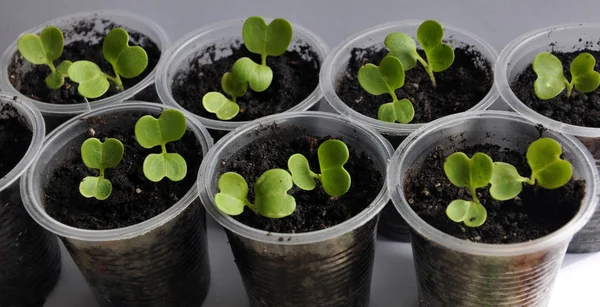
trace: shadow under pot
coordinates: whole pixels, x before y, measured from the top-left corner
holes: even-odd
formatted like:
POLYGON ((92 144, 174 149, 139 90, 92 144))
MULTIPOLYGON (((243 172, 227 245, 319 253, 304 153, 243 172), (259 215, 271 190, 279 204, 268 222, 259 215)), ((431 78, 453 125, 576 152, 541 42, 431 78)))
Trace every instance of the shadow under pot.
POLYGON ((282 306, 289 307, 312 306, 368 306, 375 249, 377 216, 388 200, 384 182, 386 161, 393 150, 380 135, 363 127, 352 124, 331 113, 317 112, 290 112, 271 116, 241 127, 219 141, 203 162, 199 175, 200 198, 210 214, 224 227, 251 306, 282 306))
MULTIPOLYGON (((600 160, 600 90, 598 86, 600 82, 600 45, 598 45, 600 25, 579 23, 552 26, 527 33, 511 42, 501 53, 497 66, 496 82, 501 95, 514 110, 529 120, 564 134, 577 137, 590 151, 598 164, 600 160), (536 79, 545 77, 545 72, 554 67, 565 74, 552 76, 553 82, 543 83, 536 79), (591 77, 581 83, 576 76, 570 75, 573 68, 580 73, 589 73, 591 77), (536 61, 537 73, 533 68, 534 59, 536 61)), ((568 248, 568 253, 588 253, 600 251, 600 208, 586 226, 575 235, 568 248)))
POLYGON ((544 130, 513 112, 483 111, 453 115, 436 121, 416 131, 400 146, 391 160, 387 178, 392 200, 410 227, 420 306, 547 306, 555 279, 564 258, 569 241, 593 215, 598 198, 598 173, 592 157, 582 144, 574 138, 554 132, 544 130))
POLYGON ((75 117, 49 135, 39 159, 28 171, 22 181, 22 192, 26 208, 37 222, 60 237, 90 287, 100 306, 199 306, 207 295, 210 279, 207 245, 205 211, 198 199, 195 184, 200 163, 212 143, 207 131, 177 110, 169 109, 162 105, 150 103, 133 102, 116 106, 109 106, 75 117))
MULTIPOLYGON (((445 70, 433 73, 435 85, 424 65, 418 62, 412 68, 405 65, 407 61, 401 61, 402 81, 389 85, 398 100, 408 99, 415 115, 408 121, 397 116, 392 120, 380 120, 379 115, 380 108, 393 105, 391 92, 380 92, 364 86, 368 77, 359 82, 359 71, 372 76, 384 72, 383 58, 390 55, 401 59, 407 55, 397 53, 393 47, 394 35, 402 34, 404 39, 416 44, 413 52, 419 54, 425 61, 429 61, 416 36, 421 26, 433 21, 407 20, 379 25, 355 34, 332 50, 332 55, 325 60, 320 75, 320 84, 326 100, 336 112, 348 117, 359 125, 370 127, 380 133, 396 148, 404 138, 424 124, 444 116, 461 112, 487 109, 497 100, 498 94, 493 84, 493 69, 497 55, 496 51, 486 41, 474 34, 464 30, 435 22, 443 33, 443 40, 439 44, 446 44, 453 49, 454 61, 445 70), (368 67, 369 63, 378 67, 368 67)), ((395 241, 410 242, 408 227, 391 203, 382 210, 378 231, 382 236, 395 241)), ((399 78, 399 76, 385 76, 390 80, 399 78)))
POLYGON ((79 114, 109 105, 115 105, 131 99, 155 102, 160 102, 153 84, 155 69, 161 59, 163 51, 169 46, 169 40, 163 29, 153 21, 147 18, 123 11, 89 11, 61 17, 44 23, 23 33, 5 50, 0 63, 0 90, 16 95, 19 99, 32 102, 41 112, 44 117, 48 133, 69 119, 79 114), (69 62, 76 63, 80 61, 90 61, 96 65, 92 70, 97 78, 88 82, 89 76, 76 75, 83 62, 69 66, 69 62), (55 50, 54 53, 41 53, 52 65, 32 63, 40 53, 35 40, 40 41, 39 37, 44 37, 46 50, 55 50), (109 40, 111 52, 104 50, 105 39, 114 28, 122 28, 127 32, 126 36, 109 40), (139 47, 143 48, 147 60, 144 67, 144 61, 118 60, 127 57, 138 59, 145 58, 137 53, 139 47), (62 41, 60 34, 46 27, 54 27, 62 33, 62 41), (81 88, 87 89, 82 92, 81 88))
POLYGON ((247 19, 239 19, 222 22, 193 31, 176 42, 157 71, 156 82, 159 98, 167 105, 186 110, 194 114, 198 120, 206 126, 216 142, 226 134, 245 123, 272 114, 294 111, 316 110, 322 98, 322 93, 318 85, 320 67, 328 52, 328 47, 315 33, 297 24, 291 24, 281 19, 262 18, 254 16, 247 19), (255 27, 260 28, 266 27, 266 21, 270 27, 277 27, 281 35, 271 38, 281 43, 277 49, 271 40, 271 49, 265 54, 261 49, 267 37, 258 37, 251 32, 243 37, 244 29, 255 27), (270 83, 246 81, 254 78, 240 73, 239 64, 247 64, 258 67, 255 71, 270 71, 272 76, 270 83), (258 48, 256 41, 263 39, 258 48), (228 82, 222 81, 229 77, 228 82))
POLYGON ((36 160, 42 146, 45 130, 42 115, 35 109, 31 103, 15 100, 10 95, 0 94, 0 306, 41 306, 58 281, 61 267, 61 257, 58 241, 55 236, 38 225, 27 213, 21 200, 19 179, 26 170, 36 160))

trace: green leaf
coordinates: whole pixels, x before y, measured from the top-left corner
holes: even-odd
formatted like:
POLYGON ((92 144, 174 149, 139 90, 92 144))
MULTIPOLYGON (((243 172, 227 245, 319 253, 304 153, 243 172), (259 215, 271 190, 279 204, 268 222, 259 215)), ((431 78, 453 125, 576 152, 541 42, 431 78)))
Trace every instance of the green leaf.
POLYGON ((409 123, 414 117, 415 112, 412 103, 406 98, 399 101, 388 103, 381 105, 378 111, 378 119, 384 121, 389 122, 393 122, 397 121, 404 124, 409 123))
POLYGON ((588 93, 593 91, 597 89, 600 85, 600 73, 594 70, 596 63, 595 57, 586 52, 579 55, 575 58, 571 64, 570 69, 572 80, 576 90, 582 93, 588 93))
POLYGON ((69 78, 74 82, 79 83, 78 90, 79 94, 88 98, 97 98, 103 95, 108 90, 110 85, 106 76, 95 63, 83 60, 72 63, 68 69, 69 78))
POLYGON ((472 201, 458 200, 454 200, 447 206, 446 213, 449 218, 455 222, 464 222, 465 225, 469 227, 478 227, 482 225, 487 218, 487 212, 485 208, 480 204, 476 202, 472 201))
POLYGON ((84 164, 89 168, 102 170, 108 168, 114 168, 122 159, 124 152, 124 146, 118 139, 112 138, 107 138, 103 144, 98 138, 89 138, 81 145, 81 154, 84 164))
POLYGON ((215 202, 218 209, 224 213, 233 216, 239 215, 244 212, 244 207, 249 203, 247 199, 248 189, 248 184, 242 176, 234 172, 228 172, 221 175, 218 181, 218 187, 220 192, 215 195, 215 202))
POLYGON ((174 109, 168 109, 161 113, 158 119, 157 119, 150 115, 145 115, 138 120, 135 126, 135 135, 138 142, 142 147, 149 149, 159 145, 163 145, 167 143, 176 141, 182 138, 185 133, 187 126, 185 115, 181 111, 174 109))
POLYGON ((64 60, 57 66, 56 71, 62 75, 64 77, 68 77, 68 71, 70 67, 73 63, 72 62, 68 60, 64 60))
POLYGON ((288 168, 291 174, 294 184, 301 189, 309 191, 315 189, 316 185, 315 178, 318 178, 318 175, 311 171, 310 168, 309 163, 305 156, 301 154, 293 154, 288 160, 288 168))
POLYGON ((380 95, 386 93, 394 93, 392 97, 396 97, 394 91, 404 85, 405 74, 402 64, 398 58, 391 56, 387 56, 381 61, 379 66, 369 63, 360 68, 358 74, 358 80, 362 88, 369 93, 373 95, 380 95))
POLYGON ((510 164, 501 162, 494 162, 493 172, 491 180, 490 194, 494 199, 503 201, 515 198, 522 190, 522 184, 528 180, 528 178, 522 177, 514 166, 510 164))
POLYGON ((440 72, 449 68, 453 63, 455 57, 453 48, 449 44, 444 44, 442 40, 444 33, 443 27, 437 21, 431 20, 427 20, 421 24, 417 31, 417 38, 423 49, 426 55, 429 66, 430 65, 433 72, 440 72))
POLYGON ((564 90, 568 82, 563 73, 563 66, 559 59, 553 55, 547 52, 540 52, 534 59, 532 67, 537 76, 537 77, 534 83, 534 91, 537 97, 543 100, 546 100, 554 98, 564 90))
POLYGON ((450 45, 444 44, 436 47, 430 50, 430 52, 427 56, 428 58, 429 64, 434 72, 441 72, 449 68, 453 64, 455 57, 453 48, 450 45))
POLYGON ((332 197, 337 197, 345 194, 350 189, 351 183, 351 176, 343 167, 349 158, 349 152, 345 143, 339 140, 330 139, 321 144, 318 149, 318 155, 321 174, 321 179, 325 192, 332 197))
POLYGON ((94 197, 98 200, 103 200, 107 199, 110 195, 112 191, 112 185, 110 181, 104 178, 98 177, 88 176, 83 179, 80 183, 79 189, 81 194, 85 197, 88 198, 94 197))
POLYGON ((146 157, 143 164, 143 172, 147 179, 153 182, 159 182, 165 177, 175 182, 185 178, 187 171, 187 166, 186 162, 182 156, 176 153, 162 153, 158 154, 151 154, 146 157))
POLYGON ((203 96, 202 102, 203 106, 208 112, 216 114, 218 119, 225 120, 229 120, 235 117, 239 112, 239 105, 226 98, 224 95, 218 92, 209 92, 203 96))
POLYGON ((390 51, 389 55, 393 56, 399 59, 403 66, 404 70, 409 70, 415 67, 417 63, 417 59, 420 58, 419 54, 417 53, 416 44, 413 38, 406 34, 399 32, 390 33, 385 39, 384 42, 385 45, 390 51))
POLYGON ((26 60, 36 65, 44 64, 53 66, 53 61, 59 58, 63 52, 64 42, 63 35, 61 30, 53 26, 50 26, 43 29, 39 35, 29 33, 22 36, 18 39, 17 44, 18 50, 26 60))
POLYGON ((472 158, 461 152, 456 152, 449 156, 444 163, 444 172, 452 184, 459 187, 466 187, 473 190, 477 188, 485 187, 491 181, 493 170, 493 162, 490 157, 483 153, 475 153, 472 158))
POLYGON ((221 82, 221 86, 224 92, 229 95, 233 98, 244 96, 247 90, 248 82, 246 81, 238 83, 234 81, 232 74, 228 72, 223 75, 221 82))
POLYGON ((61 87, 64 83, 64 78, 58 71, 54 71, 49 74, 45 79, 45 83, 48 88, 53 89, 57 89, 61 87))
POLYGON ((141 46, 129 46, 129 35, 126 30, 119 28, 115 28, 108 33, 104 40, 102 48, 105 59, 112 65, 115 72, 123 78, 133 78, 141 74, 146 68, 148 64, 148 57, 146 52, 141 46))
POLYGON ((273 76, 272 70, 267 66, 257 64, 249 58, 245 57, 242 57, 235 62, 231 70, 232 78, 234 82, 239 83, 248 82, 251 89, 256 92, 263 92, 270 86, 273 76))
POLYGON ((291 42, 293 34, 292 26, 287 20, 280 18, 275 18, 268 26, 262 17, 256 16, 252 16, 247 19, 243 25, 242 36, 245 46, 250 52, 263 55, 274 56, 278 56, 284 53, 291 42))
POLYGON ((51 62, 59 58, 62 54, 64 46, 64 39, 62 31, 58 28, 54 26, 48 26, 42 30, 40 34, 40 38, 44 47, 46 54, 47 59, 51 62))
POLYGON ((270 218, 282 218, 290 215, 296 210, 296 202, 293 196, 286 193, 293 187, 293 183, 292 176, 286 171, 282 169, 271 169, 262 174, 257 180, 254 186, 255 196, 255 203, 258 213, 263 216, 270 218))
POLYGON ((572 165, 567 161, 560 158, 562 154, 562 149, 559 143, 553 139, 549 138, 540 138, 530 144, 526 155, 529 165, 532 170, 532 179, 537 181, 539 185, 546 189, 556 189, 566 184, 572 178, 572 165))

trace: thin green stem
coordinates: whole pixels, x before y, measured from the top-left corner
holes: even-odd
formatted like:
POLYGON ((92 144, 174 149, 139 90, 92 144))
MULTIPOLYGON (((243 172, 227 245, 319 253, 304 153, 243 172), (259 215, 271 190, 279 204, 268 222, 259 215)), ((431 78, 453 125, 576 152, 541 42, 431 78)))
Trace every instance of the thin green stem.
POLYGON ((422 57, 418 56, 417 59, 423 66, 428 74, 432 83, 434 88, 438 87, 437 86, 436 80, 432 68, 422 57))
POLYGON ((534 185, 535 183, 536 178, 535 174, 532 174, 531 178, 523 178, 525 179, 524 182, 530 185, 534 185))
POLYGON ((100 179, 104 178, 105 170, 104 168, 100 168, 99 170, 99 174, 100 172, 99 178, 102 178, 100 179))
POLYGON ((568 82, 566 79, 565 82, 567 89, 567 97, 570 97, 571 96, 573 87, 573 83, 572 82, 568 82))
POLYGON ((266 66, 266 62, 267 56, 266 54, 262 54, 261 57, 261 62, 263 66, 266 66))
POLYGON ((394 89, 390 88, 388 84, 386 83, 385 83, 389 93, 391 96, 393 100, 392 102, 394 102, 398 101, 398 99, 394 89))
POLYGON ((474 202, 477 202, 475 203, 481 204, 478 198, 476 193, 476 189, 475 188, 471 188, 470 191, 474 202))
POLYGON ((48 65, 52 72, 55 72, 56 70, 56 68, 54 64, 52 63, 54 62, 49 62, 48 65))
POLYGON ((166 147, 165 144, 161 144, 161 147, 162 153, 167 153, 166 147))

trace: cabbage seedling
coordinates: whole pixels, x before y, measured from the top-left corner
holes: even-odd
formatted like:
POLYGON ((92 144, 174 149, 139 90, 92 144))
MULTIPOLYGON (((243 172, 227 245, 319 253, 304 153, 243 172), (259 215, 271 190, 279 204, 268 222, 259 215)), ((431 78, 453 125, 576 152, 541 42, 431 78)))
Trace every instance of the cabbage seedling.
POLYGON ((252 16, 245 21, 242 31, 242 36, 245 46, 250 52, 261 55, 261 64, 257 64, 249 58, 245 57, 238 59, 234 64, 231 70, 235 83, 241 83, 248 82, 251 89, 256 92, 261 92, 266 90, 271 84, 273 77, 273 73, 271 68, 267 66, 267 56, 278 56, 284 53, 287 49, 292 39, 293 32, 291 24, 286 20, 281 18, 277 18, 267 25, 263 18, 256 16, 252 16))
POLYGON ((79 83, 78 90, 79 94, 87 98, 97 98, 103 95, 109 89, 110 85, 109 80, 115 83, 120 90, 124 89, 121 78, 131 79, 139 75, 146 69, 148 62, 148 58, 147 54, 143 48, 139 46, 129 46, 129 35, 126 30, 119 28, 115 28, 108 33, 104 40, 102 48, 104 57, 112 66, 114 73, 114 77, 105 73, 93 62, 84 60, 74 62, 68 69, 69 78, 73 81, 79 83))
POLYGON ((229 71, 223 75, 221 82, 221 87, 225 93, 231 96, 231 100, 226 97, 222 94, 218 92, 210 92, 204 95, 202 100, 203 106, 207 111, 216 114, 217 118, 224 120, 229 120, 233 118, 238 114, 240 109, 239 106, 236 102, 237 97, 245 95, 248 86, 248 82, 237 83, 234 81, 231 73, 229 71))
POLYGON ((242 176, 234 172, 229 172, 222 174, 218 181, 218 187, 220 192, 215 195, 215 202, 218 209, 226 214, 234 216, 239 215, 244 211, 244 207, 248 207, 257 214, 261 215, 268 218, 282 218, 290 215, 296 210, 296 203, 295 198, 287 193, 293 186, 293 182, 290 174, 286 171, 282 169, 272 169, 263 173, 257 180, 254 186, 255 198, 255 204, 251 203, 247 198, 248 190, 248 184, 242 176))
POLYGON ((166 147, 166 143, 177 141, 182 138, 185 133, 187 125, 185 115, 181 112, 174 109, 170 109, 162 112, 157 119, 150 115, 146 115, 142 117, 137 121, 134 129, 136 138, 139 144, 144 148, 149 149, 160 145, 162 152, 158 154, 150 154, 144 159, 143 166, 143 171, 146 178, 153 182, 158 182, 166 177, 172 181, 180 181, 186 176, 187 170, 187 164, 183 157, 177 153, 168 153, 166 147))
POLYGON ((124 146, 119 140, 112 138, 108 138, 103 144, 98 138, 89 138, 81 145, 81 154, 83 162, 88 168, 99 169, 99 176, 86 176, 81 182, 79 188, 80 192, 84 197, 89 198, 94 197, 99 200, 104 200, 108 198, 112 191, 112 185, 110 181, 105 178, 105 169, 110 168, 114 168, 122 159, 124 152, 124 146))
POLYGON ((63 61, 56 68, 54 63, 62 54, 64 47, 64 39, 62 31, 58 28, 54 26, 48 26, 41 31, 39 35, 29 33, 22 36, 18 39, 17 46, 19 51, 25 59, 35 65, 46 65, 50 68, 51 72, 45 79, 46 86, 51 89, 59 89, 64 83, 64 78, 68 76, 68 69, 72 63, 67 60, 63 61))
POLYGON ((379 66, 369 63, 366 64, 359 69, 358 76, 358 80, 362 88, 370 94, 375 95, 389 94, 392 98, 392 102, 381 105, 378 110, 378 119, 387 122, 393 122, 397 121, 401 123, 409 123, 414 117, 414 108, 410 100, 406 99, 398 100, 395 91, 404 85, 405 77, 403 66, 400 60, 394 56, 387 56, 381 61, 379 66))
POLYGON ((586 52, 582 53, 576 57, 570 65, 571 81, 566 78, 563 73, 563 66, 560 60, 555 56, 547 52, 540 52, 534 59, 532 66, 534 71, 537 75, 537 79, 534 83, 534 91, 537 97, 543 100, 552 99, 561 93, 567 87, 567 97, 571 96, 573 88, 582 93, 588 93, 597 89, 600 85, 600 73, 594 70, 596 61, 592 55, 586 52))
POLYGON ((351 176, 343 167, 348 160, 349 156, 349 152, 346 144, 339 140, 327 140, 320 145, 318 149, 318 157, 321 174, 317 174, 311 171, 307 158, 301 154, 294 154, 288 160, 288 167, 292 176, 293 182, 301 189, 309 191, 315 189, 316 185, 315 179, 321 181, 324 191, 329 195, 333 197, 337 197, 345 194, 349 189, 351 185, 351 176))
POLYGON ((426 55, 426 60, 419 55, 416 48, 416 44, 413 38, 406 34, 399 32, 394 32, 388 35, 384 41, 385 46, 391 50, 389 54, 399 58, 401 61, 405 70, 409 70, 415 67, 418 61, 424 67, 430 78, 435 88, 437 85, 434 72, 441 72, 447 69, 453 64, 455 56, 453 48, 448 44, 444 44, 442 40, 444 32, 443 27, 437 21, 431 20, 427 20, 420 25, 417 31, 417 38, 426 55))

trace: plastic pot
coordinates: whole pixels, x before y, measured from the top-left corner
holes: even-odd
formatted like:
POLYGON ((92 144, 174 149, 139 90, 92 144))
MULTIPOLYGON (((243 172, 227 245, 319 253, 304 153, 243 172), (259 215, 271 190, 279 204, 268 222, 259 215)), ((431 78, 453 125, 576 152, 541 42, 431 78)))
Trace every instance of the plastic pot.
MULTIPOLYGON (((70 118, 93 109, 97 109, 109 105, 119 104, 130 99, 138 94, 144 97, 156 96, 155 89, 151 86, 154 82, 154 75, 156 71, 156 67, 140 82, 115 95, 93 101, 89 105, 85 103, 65 104, 55 104, 37 100, 22 94, 15 87, 13 82, 17 82, 9 74, 8 69, 12 62, 22 58, 18 53, 17 44, 16 38, 0 57, 0 90, 16 95, 20 100, 32 102, 38 110, 40 110, 45 119, 48 133, 70 118)), ((40 33, 42 29, 50 25, 57 26, 63 30, 65 46, 76 40, 93 41, 91 37, 87 37, 67 32, 76 26, 79 21, 94 21, 96 30, 103 30, 107 20, 128 29, 141 33, 154 41, 163 53, 169 47, 170 41, 165 31, 156 23, 152 20, 126 11, 120 11, 98 10, 78 13, 61 17, 44 23, 23 33, 40 33)), ((19 70, 22 74, 34 68, 31 63, 24 61, 19 70)), ((161 55, 158 65, 163 61, 165 55, 161 55)))
MULTIPOLYGON (((230 54, 225 51, 218 50, 228 50, 233 43, 241 40, 242 29, 245 19, 236 19, 218 23, 201 28, 189 33, 174 43, 165 56, 165 61, 159 66, 156 76, 156 88, 161 101, 165 104, 180 109, 184 109, 172 95, 172 86, 174 78, 178 72, 189 70, 191 60, 207 47, 215 45, 217 51, 217 59, 230 54)), ((293 37, 288 50, 301 43, 310 45, 322 62, 330 50, 325 42, 313 32, 308 29, 296 24, 292 24, 293 30, 293 37)), ((198 115, 194 115, 209 131, 216 141, 232 130, 248 122, 231 120, 227 121, 207 118, 198 115)), ((317 86, 309 96, 286 112, 316 110, 323 96, 321 89, 317 86)), ((204 63, 208 63, 210 59, 200 59, 204 63)), ((270 22, 273 18, 265 18, 265 22, 270 22)))
MULTIPOLYGON (((348 118, 359 125, 371 128, 382 134, 395 148, 412 132, 424 125, 423 123, 404 124, 384 122, 359 113, 347 105, 336 93, 338 80, 346 71, 351 55, 352 48, 365 48, 376 46, 385 47, 383 42, 386 36, 392 32, 398 31, 411 35, 415 35, 423 20, 407 20, 398 22, 392 22, 376 26, 353 35, 333 49, 330 55, 324 62, 320 75, 320 83, 325 99, 336 112, 348 118)), ((451 37, 450 43, 454 48, 469 45, 480 52, 493 66, 496 62, 497 53, 491 45, 477 35, 455 27, 450 26, 444 23, 445 37, 451 37)), ((391 202, 382 210, 378 231, 382 235, 395 241, 410 242, 408 226, 397 213, 391 202)), ((499 94, 493 85, 489 92, 482 100, 472 107, 469 111, 484 110, 488 108, 498 100, 499 94)))
MULTIPOLYGON (((600 128, 577 126, 564 123, 542 115, 526 105, 515 95, 510 86, 513 81, 533 60, 538 53, 544 51, 549 52, 553 50, 570 52, 585 48, 599 50, 598 44, 586 45, 586 41, 597 41, 600 37, 600 24, 587 24, 577 23, 553 26, 532 31, 515 39, 504 48, 496 65, 495 75, 495 81, 501 95, 510 107, 515 111, 531 121, 565 134, 574 136, 581 140, 591 152, 599 165, 600 161, 600 128)), ((568 249, 569 253, 583 253, 600 251, 600 210, 595 213, 590 221, 579 233, 575 235, 568 249)))
POLYGON ((260 129, 266 125, 296 126, 315 136, 341 136, 346 143, 358 150, 370 153, 377 169, 383 174, 392 150, 391 146, 379 135, 369 129, 349 122, 334 114, 321 112, 289 112, 265 117, 236 129, 227 135, 213 147, 201 165, 198 181, 201 199, 210 215, 224 227, 238 268, 242 278, 251 306, 283 306, 287 307, 314 306, 330 307, 369 306, 371 279, 375 250, 377 215, 389 199, 385 186, 365 210, 347 221, 326 229, 312 232, 291 234, 287 233, 272 233, 247 226, 218 210, 214 203, 214 197, 217 192, 217 181, 220 174, 219 161, 228 159, 243 147, 257 140, 270 137, 273 129, 260 129))
POLYGON ((42 116, 33 106, 30 102, 19 100, 5 94, 0 94, 0 119, 20 117, 24 125, 30 128, 33 136, 26 152, 20 161, 13 169, 0 179, 0 306, 27 306, 35 304, 42 304, 47 296, 57 283, 60 274, 61 264, 61 256, 58 241, 55 236, 35 223, 27 213, 23 205, 19 191, 20 184, 19 179, 30 165, 36 160, 42 147, 45 130, 42 116), (12 109, 4 109, 8 105, 12 109))
POLYGON ((547 306, 555 278, 561 266, 568 244, 572 237, 592 217, 598 198, 598 174, 593 158, 583 145, 574 138, 551 131, 543 132, 544 136, 553 138, 561 144, 566 158, 572 163, 574 177, 586 180, 585 196, 580 209, 571 221, 558 230, 548 235, 529 242, 512 244, 484 244, 460 239, 442 232, 426 223, 411 208, 404 194, 403 183, 407 169, 418 169, 426 156, 438 146, 449 148, 452 143, 465 141, 466 146, 483 143, 489 143, 524 152, 532 141, 540 136, 534 124, 512 112, 494 111, 483 111, 452 115, 435 121, 411 134, 395 153, 388 168, 388 188, 395 206, 411 227, 413 255, 416 269, 420 306, 484 307, 489 306, 547 306))
MULTIPOLYGON (((198 198, 197 188, 193 187, 171 207, 162 213, 141 223, 122 228, 106 230, 96 230, 80 229, 60 223, 49 215, 44 208, 43 194, 49 175, 57 166, 58 157, 65 154, 69 147, 78 146, 88 137, 87 131, 91 128, 99 131, 109 126, 122 125, 124 119, 115 115, 135 111, 156 116, 168 107, 152 103, 132 102, 125 104, 109 106, 76 116, 49 134, 37 162, 33 164, 21 181, 21 193, 27 210, 37 223, 60 237, 90 287, 100 306, 200 306, 207 295, 210 281, 210 271, 208 259, 205 212, 198 198), (88 117, 98 117, 103 120, 85 121, 88 117)), ((203 126, 188 117, 188 130, 195 134, 205 155, 212 144, 212 140, 203 126)))

